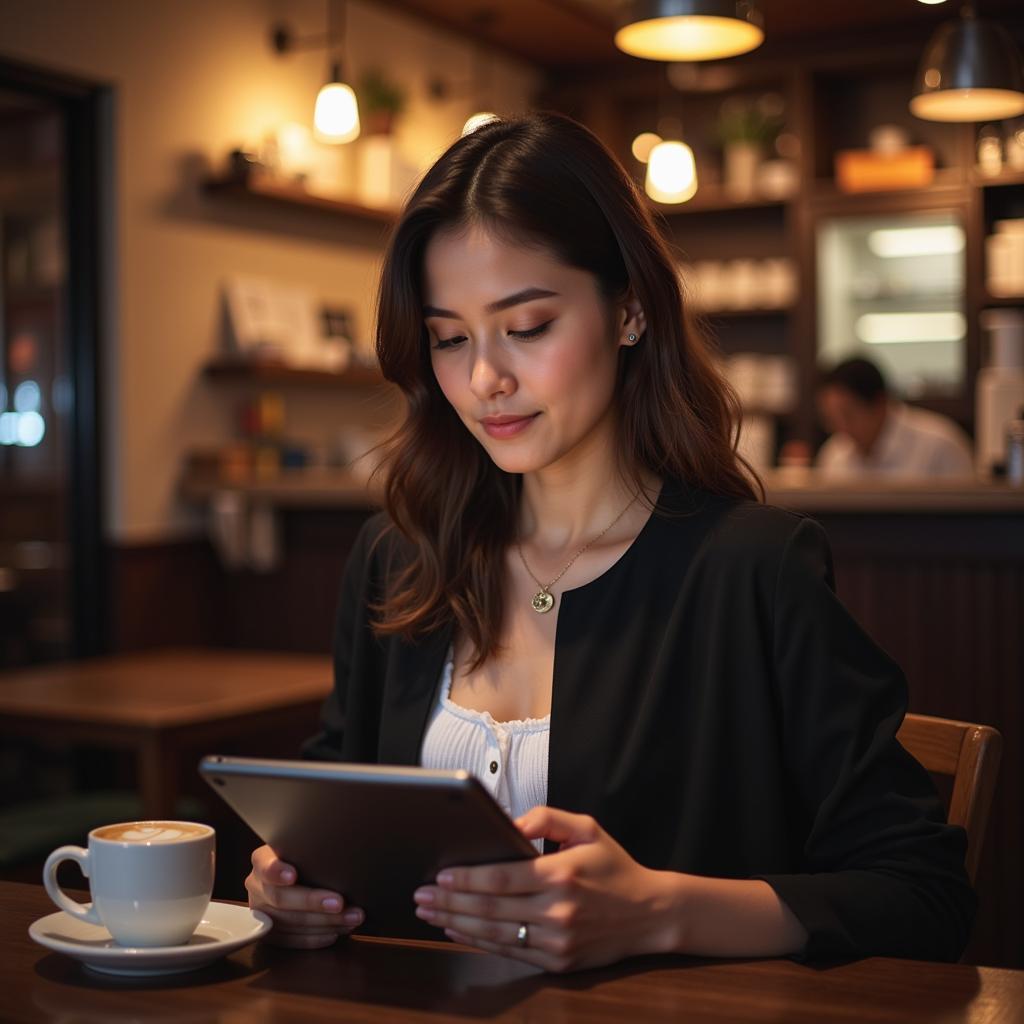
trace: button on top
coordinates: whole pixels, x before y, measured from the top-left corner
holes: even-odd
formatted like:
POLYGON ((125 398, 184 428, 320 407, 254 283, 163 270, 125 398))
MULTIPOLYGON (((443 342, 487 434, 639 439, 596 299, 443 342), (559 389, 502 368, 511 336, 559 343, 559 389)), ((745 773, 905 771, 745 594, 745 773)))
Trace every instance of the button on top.
POLYGON ((499 765, 497 761, 491 761, 489 767, 489 771, 493 774, 497 773, 499 765))

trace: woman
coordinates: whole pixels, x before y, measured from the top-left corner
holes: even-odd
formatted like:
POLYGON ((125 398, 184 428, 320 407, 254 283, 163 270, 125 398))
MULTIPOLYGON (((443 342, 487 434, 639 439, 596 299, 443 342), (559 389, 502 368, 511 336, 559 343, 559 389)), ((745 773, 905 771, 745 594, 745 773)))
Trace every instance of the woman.
MULTIPOLYGON (((713 956, 789 956, 799 961, 879 955, 956 960, 966 943, 975 903, 964 869, 965 833, 948 824, 928 776, 894 739, 907 705, 900 669, 863 634, 834 596, 828 542, 814 521, 761 504, 733 442, 738 409, 680 292, 672 258, 631 179, 585 127, 556 113, 489 123, 453 144, 425 175, 393 233, 382 272, 376 345, 384 374, 405 392, 409 410, 386 455, 386 510, 364 526, 345 570, 335 634, 335 688, 307 757, 468 769, 478 775, 544 855, 514 866, 453 869, 412 895, 421 918, 456 940, 560 972, 656 951, 713 956)), ((247 881, 251 904, 274 916, 276 941, 303 946, 328 945, 363 919, 339 894, 297 887, 294 869, 262 846, 247 881)))

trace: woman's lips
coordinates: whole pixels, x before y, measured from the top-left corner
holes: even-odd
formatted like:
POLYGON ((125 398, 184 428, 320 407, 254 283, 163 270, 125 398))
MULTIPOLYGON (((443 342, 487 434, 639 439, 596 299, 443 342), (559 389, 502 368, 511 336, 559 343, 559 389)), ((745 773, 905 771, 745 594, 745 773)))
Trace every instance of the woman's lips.
POLYGON ((510 438, 519 434, 531 424, 540 413, 530 416, 502 423, 482 422, 482 426, 490 436, 500 439, 510 438))

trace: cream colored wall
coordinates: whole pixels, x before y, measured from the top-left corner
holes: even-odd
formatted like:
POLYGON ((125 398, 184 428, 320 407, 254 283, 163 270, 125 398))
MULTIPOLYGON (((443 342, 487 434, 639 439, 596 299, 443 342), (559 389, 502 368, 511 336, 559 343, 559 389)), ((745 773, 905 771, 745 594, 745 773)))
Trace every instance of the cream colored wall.
MULTIPOLYGON (((200 530, 201 516, 176 498, 176 485, 186 450, 217 445, 233 435, 237 389, 220 388, 201 379, 200 368, 220 344, 220 288, 226 273, 252 273, 309 285, 323 298, 355 308, 361 341, 368 345, 380 248, 347 238, 345 226, 319 228, 297 214, 251 219, 198 197, 193 183, 197 161, 220 162, 228 151, 291 119, 307 123, 327 66, 324 51, 277 55, 269 45, 270 25, 282 19, 303 36, 324 31, 324 0, 64 0, 0 1, 0 55, 110 83, 114 89, 111 150, 110 290, 104 377, 105 469, 108 480, 107 533, 117 543, 142 543, 200 530)), ((430 102, 423 87, 427 72, 442 71, 459 83, 469 79, 473 50, 458 37, 394 12, 385 4, 347 2, 347 71, 352 78, 369 64, 381 64, 410 90, 410 105, 396 134, 400 150, 422 170, 456 138, 467 111, 463 101, 430 102)), ((349 425, 387 417, 375 398, 297 391, 288 402, 289 433, 313 440, 328 439, 349 425)), ((530 67, 490 53, 490 73, 500 113, 527 110, 539 77, 530 67)))

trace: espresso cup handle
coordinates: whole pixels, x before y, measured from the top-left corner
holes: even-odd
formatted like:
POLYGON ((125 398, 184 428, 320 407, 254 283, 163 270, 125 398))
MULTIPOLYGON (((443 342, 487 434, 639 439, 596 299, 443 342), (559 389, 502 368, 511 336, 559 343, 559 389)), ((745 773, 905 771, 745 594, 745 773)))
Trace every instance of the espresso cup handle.
POLYGON ((43 872, 43 880, 45 888, 52 901, 63 911, 78 920, 98 925, 102 923, 94 905, 86 906, 72 899, 60 888, 56 878, 58 866, 65 860, 72 860, 77 862, 83 875, 89 879, 88 859, 90 854, 86 848, 69 845, 54 850, 47 858, 43 872))

